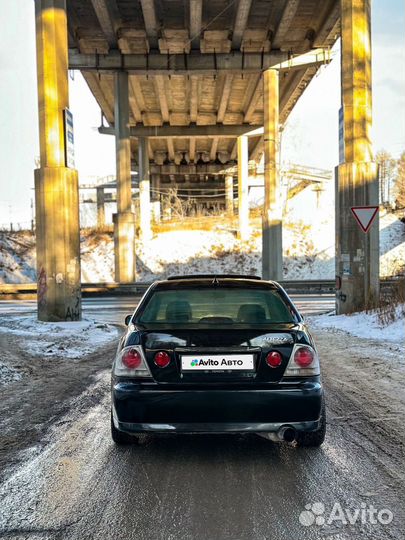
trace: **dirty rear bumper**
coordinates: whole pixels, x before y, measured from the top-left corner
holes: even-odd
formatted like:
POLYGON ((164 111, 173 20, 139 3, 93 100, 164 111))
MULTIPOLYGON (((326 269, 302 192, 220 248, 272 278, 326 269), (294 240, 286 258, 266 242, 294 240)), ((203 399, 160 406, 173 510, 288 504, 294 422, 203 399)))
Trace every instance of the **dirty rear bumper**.
POLYGON ((184 423, 162 424, 146 424, 121 422, 114 420, 115 427, 121 431, 129 433, 143 433, 147 432, 162 433, 199 433, 212 434, 235 433, 277 433, 283 427, 290 427, 294 428, 296 432, 308 432, 317 430, 320 426, 320 420, 301 422, 258 423, 219 423, 215 422, 209 423, 184 423))
POLYGON ((318 376, 309 379, 269 385, 232 387, 223 385, 219 387, 182 387, 115 379, 112 385, 112 408, 114 424, 117 429, 130 433, 153 432, 211 433, 246 432, 274 432, 287 424, 299 431, 313 431, 319 427, 323 396, 323 389, 318 376))

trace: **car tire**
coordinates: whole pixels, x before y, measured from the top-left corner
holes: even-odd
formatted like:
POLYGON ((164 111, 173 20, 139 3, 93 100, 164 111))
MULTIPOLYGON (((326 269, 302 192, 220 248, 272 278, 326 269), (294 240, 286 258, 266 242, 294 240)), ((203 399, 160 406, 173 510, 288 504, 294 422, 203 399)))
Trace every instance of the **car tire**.
POLYGON ((321 412, 320 426, 316 431, 308 432, 302 432, 298 434, 296 441, 297 447, 320 447, 323 443, 325 439, 326 433, 326 415, 325 404, 323 401, 321 412))
POLYGON ((117 445, 125 445, 136 444, 137 442, 137 437, 121 431, 116 428, 114 424, 112 414, 111 415, 111 435, 113 442, 117 445))

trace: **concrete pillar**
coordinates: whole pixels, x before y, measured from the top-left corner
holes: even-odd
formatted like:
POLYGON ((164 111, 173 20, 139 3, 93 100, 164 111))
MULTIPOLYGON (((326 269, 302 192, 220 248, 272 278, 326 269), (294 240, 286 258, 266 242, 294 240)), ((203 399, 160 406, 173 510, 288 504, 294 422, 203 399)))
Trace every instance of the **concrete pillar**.
POLYGON ((78 174, 76 170, 66 166, 66 154, 64 124, 64 110, 69 107, 68 94, 68 55, 66 7, 64 0, 35 0, 37 73, 39 117, 40 157, 40 168, 35 171, 35 193, 37 236, 38 319, 42 321, 65 321, 81 319, 80 245, 79 213, 78 174))
POLYGON ((153 192, 152 193, 152 220, 156 223, 160 223, 161 219, 161 208, 160 185, 160 174, 154 174, 151 178, 151 184, 153 192))
POLYGON ((139 165, 139 197, 140 219, 139 221, 140 225, 140 236, 143 241, 149 240, 152 236, 151 221, 151 211, 150 188, 150 173, 148 149, 148 140, 145 136, 138 139, 138 149, 139 157, 138 161, 139 165))
POLYGON ((378 167, 373 161, 371 138, 372 110, 370 0, 341 0, 342 42, 341 72, 345 162, 337 168, 336 207, 336 260, 337 290, 336 305, 338 313, 348 313, 372 306, 379 296, 379 227, 378 217, 367 235, 360 229, 351 213, 351 206, 361 206, 378 205, 378 167))
POLYGON ((120 71, 115 74, 115 121, 116 155, 117 197, 117 214, 113 215, 114 227, 115 273, 115 281, 121 283, 131 283, 135 281, 135 217, 132 211, 131 166, 131 158, 129 116, 128 79, 128 72, 120 71))
POLYGON ((97 227, 101 228, 105 226, 105 208, 104 191, 104 187, 97 187, 96 190, 96 194, 97 216, 97 227))
POLYGON ((264 91, 264 162, 265 166, 264 173, 264 202, 262 222, 262 279, 280 281, 283 276, 282 237, 282 206, 280 182, 278 167, 278 142, 279 120, 279 76, 277 70, 271 69, 265 71, 263 75, 264 91))
POLYGON ((250 231, 249 216, 248 183, 248 137, 243 135, 238 137, 237 144, 238 168, 238 205, 239 227, 239 236, 242 241, 248 241, 250 231))
POLYGON ((234 207, 233 184, 233 176, 229 174, 225 176, 225 198, 226 212, 228 216, 232 217, 234 213, 234 207))

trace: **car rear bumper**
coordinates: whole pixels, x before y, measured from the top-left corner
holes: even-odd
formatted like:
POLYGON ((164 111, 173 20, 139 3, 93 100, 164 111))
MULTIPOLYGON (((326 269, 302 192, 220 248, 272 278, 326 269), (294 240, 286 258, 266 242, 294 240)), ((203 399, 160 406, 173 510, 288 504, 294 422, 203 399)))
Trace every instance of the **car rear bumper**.
POLYGON ((298 383, 280 383, 271 387, 251 388, 242 387, 238 388, 195 388, 163 387, 154 383, 143 383, 124 381, 114 381, 112 388, 112 408, 114 424, 117 429, 130 433, 150 432, 217 433, 240 432, 276 432, 285 425, 294 427, 296 431, 313 431, 319 427, 323 396, 322 386, 318 377, 298 383))
POLYGON ((297 432, 304 432, 314 431, 318 429, 320 425, 320 420, 315 421, 297 422, 261 423, 219 423, 215 422, 209 423, 183 423, 161 424, 130 423, 124 422, 114 421, 115 427, 121 431, 129 433, 142 433, 146 432, 165 433, 208 433, 212 434, 233 433, 276 433, 285 427, 291 427, 297 432))

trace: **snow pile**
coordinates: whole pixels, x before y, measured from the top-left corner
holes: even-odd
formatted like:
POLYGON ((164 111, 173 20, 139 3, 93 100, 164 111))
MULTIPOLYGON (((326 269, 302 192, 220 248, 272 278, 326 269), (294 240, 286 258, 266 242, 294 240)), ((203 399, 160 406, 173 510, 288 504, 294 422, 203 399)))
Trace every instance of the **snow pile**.
POLYGON ((384 276, 391 276, 399 274, 405 274, 405 223, 399 220, 396 215, 387 213, 380 218, 380 273, 384 276))
POLYGON ((335 273, 335 254, 334 237, 330 222, 324 221, 316 225, 310 225, 303 222, 296 223, 288 222, 283 225, 283 279, 298 280, 334 279, 335 273))
POLYGON ((101 323, 88 319, 76 322, 62 322, 54 323, 38 321, 35 316, 17 317, 4 316, 0 318, 0 331, 19 336, 31 355, 43 357, 62 357, 66 359, 77 359, 96 351, 118 337, 118 329, 112 325, 101 323))
POLYGON ((12 368, 0 362, 0 386, 4 386, 10 383, 21 379, 21 375, 19 372, 12 368))
POLYGON ((403 348, 405 340, 405 320, 404 316, 405 310, 405 305, 401 305, 396 308, 396 316, 395 321, 386 326, 382 326, 378 319, 377 313, 373 312, 368 313, 364 312, 348 315, 324 315, 308 318, 312 327, 336 331, 344 331, 357 337, 378 340, 394 342, 398 344, 403 348))
POLYGON ((92 283, 109 282, 114 282, 114 252, 113 235, 105 233, 94 233, 90 235, 82 235, 81 242, 81 276, 82 282, 92 283))
POLYGON ((253 237, 249 243, 241 243, 232 232, 223 230, 207 231, 190 231, 184 230, 165 232, 161 233, 145 244, 139 243, 137 251, 137 273, 139 281, 151 281, 157 277, 162 278, 172 275, 191 273, 245 273, 256 274, 261 272, 260 264, 259 243, 257 238, 253 237))
MULTIPOLYGON (((191 230, 165 232, 161 233, 145 244, 139 243, 137 250, 137 275, 139 281, 151 281, 157 278, 164 278, 171 275, 193 273, 236 273, 261 275, 261 261, 262 239, 260 233, 253 233, 249 242, 241 242, 232 232, 224 230, 206 231, 191 230)), ((319 254, 312 239, 302 235, 303 228, 293 228, 286 225, 284 236, 284 279, 321 279, 334 276, 334 264, 329 247, 319 254)))
POLYGON ((25 232, 11 233, 0 232, 0 283, 13 283, 36 282, 36 264, 35 241, 35 237, 31 232, 23 231, 25 232))
MULTIPOLYGON (((235 236, 235 232, 219 226, 211 230, 188 230, 186 225, 181 229, 159 233, 146 243, 136 242, 137 262, 137 280, 146 282, 176 274, 199 273, 247 273, 261 275, 261 258, 262 244, 260 219, 252 224, 252 234, 249 242, 242 242, 235 236)), ((283 225, 284 279, 300 280, 335 279, 335 236, 333 212, 327 217, 323 211, 321 220, 314 218, 312 224, 307 221, 291 221, 291 213, 283 225)), ((82 237, 82 280, 89 282, 98 282, 113 281, 114 271, 113 239, 111 234, 97 234, 82 237)), ((394 214, 384 214, 380 218, 381 238, 380 244, 381 260, 381 276, 391 276, 405 271, 405 225, 394 214)))

